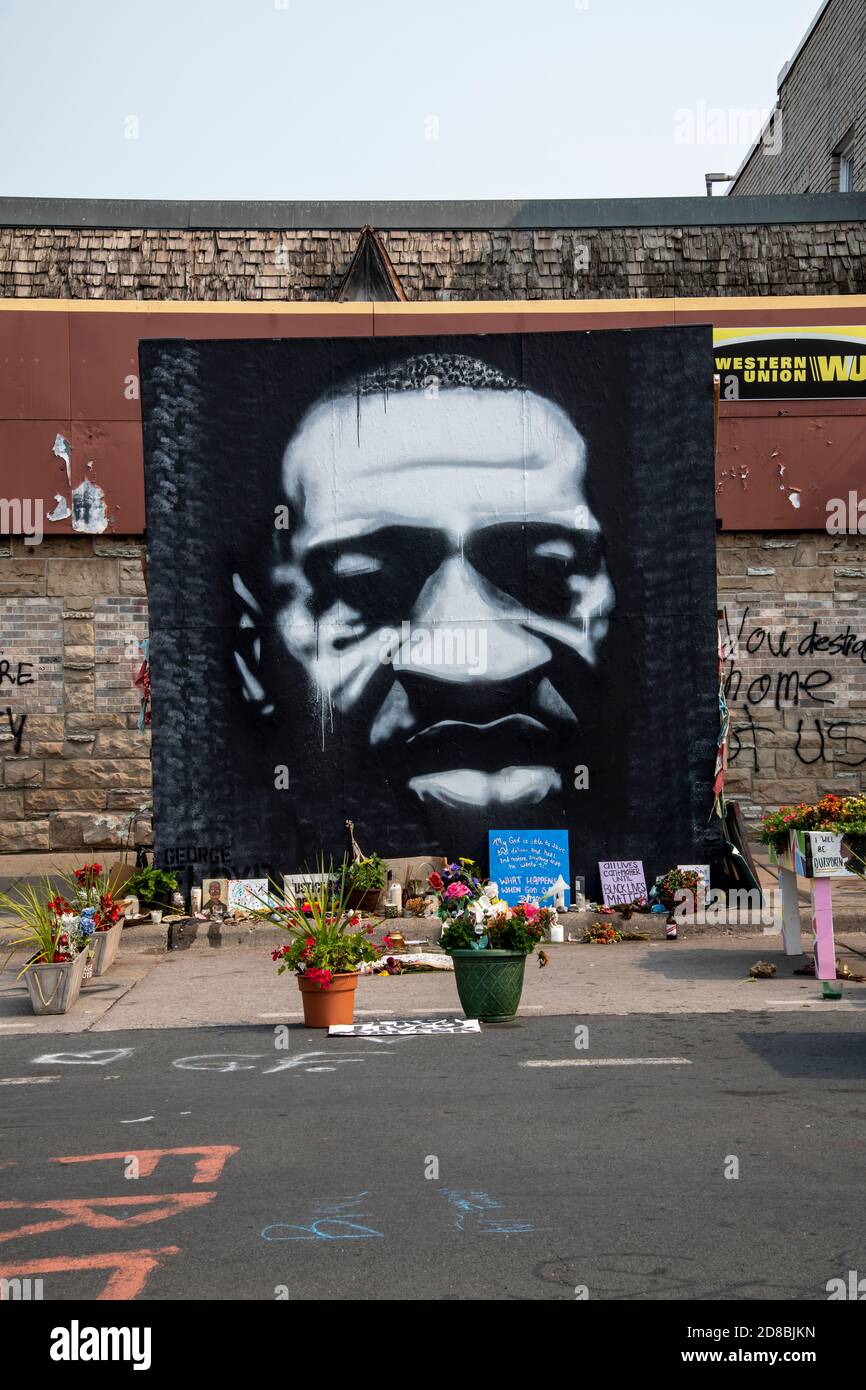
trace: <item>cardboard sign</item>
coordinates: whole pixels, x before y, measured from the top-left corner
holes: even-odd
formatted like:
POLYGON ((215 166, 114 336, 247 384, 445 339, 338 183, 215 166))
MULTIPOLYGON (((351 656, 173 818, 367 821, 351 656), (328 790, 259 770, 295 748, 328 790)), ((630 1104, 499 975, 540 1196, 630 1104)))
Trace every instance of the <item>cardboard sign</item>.
POLYGON ((601 861, 599 865, 604 904, 609 906, 629 903, 640 897, 647 898, 647 891, 643 865, 642 861, 601 861))
MULTIPOLYGON (((545 898, 560 875, 568 885, 570 879, 569 864, 568 831, 562 830, 490 830, 488 834, 490 878, 498 883, 499 895, 512 907, 522 900, 532 900, 544 905, 553 906, 552 896, 545 898)), ((565 905, 569 907, 569 889, 565 893, 565 905)))
POLYGON ((846 877, 858 877, 847 866, 842 854, 842 836, 832 831, 794 831, 790 837, 794 856, 794 871, 801 876, 813 878, 846 877))

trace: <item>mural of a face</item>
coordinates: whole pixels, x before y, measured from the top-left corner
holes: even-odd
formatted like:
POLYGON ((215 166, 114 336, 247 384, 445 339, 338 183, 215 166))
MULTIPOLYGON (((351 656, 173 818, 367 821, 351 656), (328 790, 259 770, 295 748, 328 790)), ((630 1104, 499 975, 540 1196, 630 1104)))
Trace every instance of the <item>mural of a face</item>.
POLYGON ((719 725, 715 619, 713 427, 709 329, 526 332, 141 343, 154 711, 154 792, 157 853, 176 846, 217 846, 236 880, 315 868, 318 855, 342 855, 350 819, 362 850, 390 856, 442 853, 486 859, 488 830, 567 829, 573 870, 585 874, 592 897, 598 860, 643 859, 648 877, 678 862, 711 862, 719 839, 708 818, 719 725))
POLYGON ((595 667, 615 596, 603 557, 601 531, 585 495, 586 452, 582 437, 558 405, 491 374, 479 362, 450 358, 440 364, 447 385, 435 373, 420 380, 411 363, 388 383, 368 378, 365 388, 314 404, 285 451, 281 478, 294 521, 283 558, 272 569, 276 626, 287 649, 304 670, 320 710, 337 711, 368 754, 370 777, 387 774, 396 797, 467 813, 537 805, 563 788, 563 736, 582 719, 572 677, 575 664, 595 667))

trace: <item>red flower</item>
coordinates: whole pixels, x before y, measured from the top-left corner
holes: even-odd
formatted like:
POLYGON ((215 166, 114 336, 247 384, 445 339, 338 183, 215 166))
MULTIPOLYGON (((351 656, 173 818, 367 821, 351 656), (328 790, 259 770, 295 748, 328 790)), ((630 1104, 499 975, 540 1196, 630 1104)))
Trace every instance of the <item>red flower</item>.
POLYGON ((441 876, 438 872, 434 871, 428 877, 428 882, 436 891, 440 891, 444 886, 444 882, 441 876))

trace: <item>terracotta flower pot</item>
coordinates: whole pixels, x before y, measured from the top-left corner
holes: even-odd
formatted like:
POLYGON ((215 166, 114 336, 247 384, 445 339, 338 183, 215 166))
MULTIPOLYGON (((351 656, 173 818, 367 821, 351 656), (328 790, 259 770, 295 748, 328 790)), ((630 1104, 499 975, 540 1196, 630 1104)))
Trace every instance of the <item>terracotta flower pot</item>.
POLYGON ((106 931, 95 931, 90 939, 93 952, 92 977, 96 977, 105 973, 113 963, 117 955, 123 926, 122 921, 117 923, 106 931))
POLYGON ((31 966, 24 975, 33 1011, 36 1015, 65 1014, 78 998, 88 958, 88 951, 82 951, 71 962, 49 963, 31 966))
POLYGON ((336 1024, 352 1024, 354 1015, 355 993, 359 977, 357 972, 336 973, 329 986, 325 987, 300 975, 296 977, 302 995, 305 1026, 315 1028, 326 1028, 336 1024))

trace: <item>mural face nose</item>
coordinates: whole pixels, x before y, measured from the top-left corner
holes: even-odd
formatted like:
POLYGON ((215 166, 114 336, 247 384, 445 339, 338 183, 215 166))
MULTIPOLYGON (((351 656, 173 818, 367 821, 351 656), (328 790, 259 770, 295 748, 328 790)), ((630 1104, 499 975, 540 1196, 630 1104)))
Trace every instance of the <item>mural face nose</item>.
POLYGON ((418 598, 408 624, 404 624, 403 640, 393 663, 396 672, 407 669, 442 681, 479 680, 494 682, 513 679, 546 663, 552 654, 548 643, 522 625, 526 615, 517 603, 490 584, 462 555, 450 555, 426 582, 418 598))

